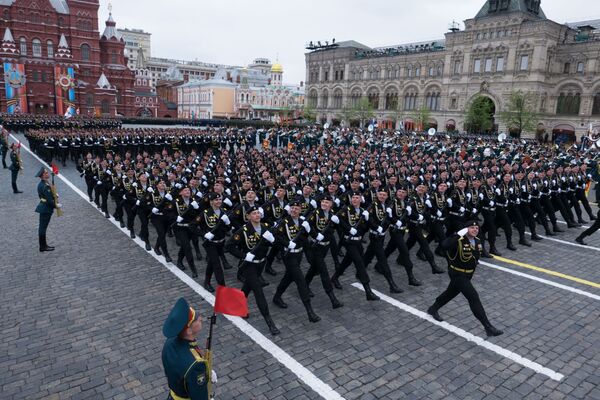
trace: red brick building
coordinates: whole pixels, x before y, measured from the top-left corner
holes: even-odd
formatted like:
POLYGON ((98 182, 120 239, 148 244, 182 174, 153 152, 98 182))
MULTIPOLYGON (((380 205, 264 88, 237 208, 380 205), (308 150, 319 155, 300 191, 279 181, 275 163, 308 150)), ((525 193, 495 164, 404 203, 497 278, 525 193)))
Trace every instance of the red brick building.
POLYGON ((82 115, 135 115, 134 94, 135 74, 127 66, 124 42, 116 28, 116 24, 110 14, 101 36, 98 30, 98 0, 0 0, 0 34, 3 38, 0 48, 0 59, 2 70, 0 77, 0 112, 25 112, 41 114, 61 114, 77 108, 82 115))

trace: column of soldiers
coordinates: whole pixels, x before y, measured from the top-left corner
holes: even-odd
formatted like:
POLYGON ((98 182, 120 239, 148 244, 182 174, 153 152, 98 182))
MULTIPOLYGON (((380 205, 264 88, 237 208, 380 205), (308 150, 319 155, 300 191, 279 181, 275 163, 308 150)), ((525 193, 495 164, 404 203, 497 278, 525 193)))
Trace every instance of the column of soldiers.
MULTIPOLYGON (((484 152, 478 139, 406 138, 401 146, 386 147, 322 145, 299 151, 288 148, 255 148, 251 131, 222 131, 168 130, 158 138, 146 132, 140 135, 141 143, 127 141, 124 148, 102 146, 103 151, 83 150, 78 168, 86 183, 89 197, 110 219, 108 197, 114 200, 113 217, 129 230, 132 238, 140 236, 147 249, 173 262, 166 237, 173 235, 178 247, 176 265, 183 270, 189 269, 194 279, 199 276, 200 241, 206 252, 203 285, 213 292, 212 277, 221 285, 227 285, 224 270, 230 268, 225 252, 239 259, 237 275, 247 296, 253 291, 260 311, 272 334, 279 332, 271 317, 262 287, 269 284, 264 275, 282 276, 271 302, 279 308, 288 308, 284 295, 290 284, 294 283, 310 322, 321 320, 310 303, 314 294, 310 287, 315 277, 319 277, 333 308, 343 307, 333 291, 342 289, 340 278, 352 264, 369 302, 380 299, 370 288, 369 263, 375 259, 374 270, 386 279, 391 294, 403 291, 394 278, 395 270, 388 262, 389 255, 395 254, 396 263, 404 268, 409 286, 419 286, 410 250, 418 244, 417 257, 428 263, 432 274, 445 273, 437 264, 435 256, 446 255, 444 241, 475 221, 482 221, 477 233, 481 256, 501 255, 496 239, 499 229, 504 233, 507 250, 516 251, 516 245, 531 246, 527 233, 533 241, 541 240, 539 228, 549 237, 561 232, 556 215, 558 211, 570 229, 584 223, 583 212, 592 220, 596 219, 585 196, 585 188, 590 179, 598 178, 599 168, 592 155, 519 142, 490 144, 492 152, 484 152), (149 224, 154 227, 156 240, 151 242, 149 224), (189 138, 194 142, 187 147, 180 144, 189 138), (520 237, 513 241, 513 225, 520 237), (283 267, 276 267, 278 258, 283 261, 283 267), (226 138, 224 146, 218 141, 221 136, 226 138), (330 254, 333 266, 327 262, 330 254)), ((28 135, 33 148, 43 152, 42 140, 60 140, 63 134, 35 133, 28 135)), ((126 130, 110 137, 137 138, 135 131, 126 130)), ((106 132, 93 134, 86 132, 79 139, 106 137, 106 132)))

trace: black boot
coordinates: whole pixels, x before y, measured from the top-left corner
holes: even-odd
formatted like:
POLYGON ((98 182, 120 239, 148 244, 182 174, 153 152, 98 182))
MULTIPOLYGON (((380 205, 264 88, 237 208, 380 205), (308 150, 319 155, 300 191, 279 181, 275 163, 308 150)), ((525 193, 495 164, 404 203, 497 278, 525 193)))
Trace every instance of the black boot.
POLYGON ((208 291, 212 293, 216 292, 214 288, 208 280, 205 280, 203 287, 208 291))
POLYGON ((147 239, 143 242, 145 242, 145 247, 146 251, 148 251, 152 250, 152 248, 148 240, 147 239))
POLYGON ((278 335, 280 332, 281 331, 277 328, 270 315, 265 315, 264 318, 267 325, 271 334, 274 335, 278 335))
POLYGON ((531 237, 532 240, 535 241, 541 241, 543 238, 541 236, 537 235, 538 234, 534 231, 533 230, 531 237))
POLYGON ((490 254, 485 248, 485 246, 482 246, 482 248, 483 248, 481 253, 481 257, 486 258, 493 258, 490 254))
POLYGON ((580 235, 574 240, 578 243, 585 246, 586 244, 587 246, 587 243, 583 241, 584 237, 583 235, 580 235))
POLYGON ((426 263, 427 259, 421 250, 419 250, 416 255, 419 260, 424 261, 425 261, 426 263))
POLYGON ((362 283, 366 294, 366 299, 369 301, 376 301, 381 299, 375 294, 372 291, 369 284, 362 283))
POLYGON ((46 251, 52 251, 56 248, 53 246, 48 245, 47 240, 47 238, 45 234, 43 237, 44 245, 46 249, 46 251))
POLYGON ((503 256, 499 252, 495 246, 496 245, 492 245, 491 244, 489 253, 497 256, 503 256))
POLYGON ((334 274, 331 278, 332 285, 337 289, 339 290, 343 290, 342 287, 341 283, 339 281, 337 273, 334 273, 334 274))
POLYGON ((269 282, 266 281, 262 276, 263 275, 259 275, 258 278, 259 283, 263 286, 261 287, 265 287, 269 285, 269 282))
POLYGON ((578 221, 578 224, 582 225, 587 223, 588 222, 582 219, 584 218, 579 217, 577 223, 578 221))
POLYGON ((593 221, 597 220, 597 217, 592 214, 589 214, 589 217, 591 221, 593 221))
POLYGON ((158 256, 162 255, 162 253, 159 247, 157 245, 154 249, 155 254, 160 255, 158 256))
POLYGON ((507 243, 507 249, 511 250, 512 251, 516 251, 517 249, 513 244, 510 238, 509 240, 508 238, 507 243))
POLYGON ((307 284, 307 288, 310 299, 311 298, 315 297, 314 293, 312 291, 308 285, 308 282, 307 284))
POLYGON ((556 233, 564 232, 564 230, 560 229, 558 226, 557 222, 555 222, 551 225, 553 226, 553 231, 556 233))
POLYGON ((416 279, 412 270, 411 268, 411 270, 407 270, 408 280, 408 284, 411 286, 421 286, 422 284, 421 282, 416 279))
POLYGON ((104 212, 105 218, 109 219, 110 217, 110 215, 108 211, 106 211, 104 212))
POLYGON ((202 253, 201 255, 199 248, 195 250, 196 254, 196 258, 198 261, 202 261, 203 259, 202 253))
POLYGON ((433 306, 432 306, 428 308, 427 313, 433 317, 436 321, 442 322, 443 320, 439 314, 438 311, 438 309, 433 306))
POLYGON ((268 264, 265 267, 265 272, 270 275, 272 276, 276 276, 277 274, 277 273, 272 267, 272 265, 268 264))
POLYGON ((331 302, 333 310, 338 308, 343 307, 343 303, 340 302, 336 297, 333 291, 329 292, 327 294, 331 302))
POLYGON ((432 274, 443 274, 445 271, 438 266, 437 265, 433 260, 431 263, 430 261, 431 266, 432 274))
POLYGON ((164 252, 165 260, 167 263, 171 263, 172 261, 172 259, 168 252, 165 250, 164 252))
POLYGON ((303 302, 308 316, 309 321, 314 323, 320 321, 321 319, 314 311, 310 302, 310 300, 303 302))
POLYGON ((393 277, 389 276, 390 277, 386 277, 386 279, 389 285, 390 293, 396 293, 396 294, 404 292, 403 291, 403 290, 397 286, 393 279, 393 277))
POLYGON ((484 325, 485 330, 488 337, 494 336, 498 336, 503 334, 503 331, 496 328, 488 322, 488 323, 484 325))
POLYGON ((183 256, 179 256, 177 260, 177 264, 176 265, 179 269, 183 271, 187 269, 183 263, 183 256))
POLYGON ((125 226, 126 226, 124 221, 122 220, 120 220, 120 226, 121 228, 125 228, 125 226))
POLYGON ((279 307, 284 309, 288 308, 288 305, 282 300, 281 295, 280 295, 276 293, 272 300, 273 304, 274 304, 279 307))
POLYGON ((530 247, 532 246, 530 242, 526 239, 524 234, 523 233, 520 237, 519 244, 523 245, 524 246, 530 247))
POLYGON ((39 235, 39 251, 42 252, 46 251, 46 248, 44 244, 44 240, 42 235, 39 235))
POLYGON ((136 236, 133 230, 130 230, 130 238, 135 239, 136 237, 136 236))
POLYGON ((229 270, 233 268, 231 264, 228 261, 224 255, 223 257, 222 255, 221 260, 223 267, 224 270, 229 270))

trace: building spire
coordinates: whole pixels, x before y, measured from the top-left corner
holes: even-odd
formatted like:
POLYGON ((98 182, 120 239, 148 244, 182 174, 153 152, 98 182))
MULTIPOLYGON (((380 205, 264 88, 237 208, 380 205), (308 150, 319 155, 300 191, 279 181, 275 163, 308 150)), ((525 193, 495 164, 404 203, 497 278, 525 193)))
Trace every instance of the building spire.
POLYGON ((17 55, 21 54, 19 49, 16 45, 10 29, 7 27, 5 30, 4 36, 3 38, 1 47, 0 52, 6 54, 17 55))
POLYGON ((61 36, 58 47, 56 53, 56 58, 68 59, 72 59, 72 55, 69 48, 64 32, 61 36))

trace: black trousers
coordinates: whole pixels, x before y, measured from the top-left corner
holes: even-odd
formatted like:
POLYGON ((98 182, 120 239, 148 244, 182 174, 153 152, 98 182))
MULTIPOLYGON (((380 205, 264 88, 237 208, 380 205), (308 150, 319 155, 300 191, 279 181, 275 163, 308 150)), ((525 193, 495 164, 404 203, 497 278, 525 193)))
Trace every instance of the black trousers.
POLYGON ((571 212, 567 208, 563 201, 563 197, 558 193, 551 193, 551 203, 554 209, 559 211, 561 215, 566 222, 574 222, 573 216, 571 212))
POLYGON ((140 230, 139 234, 140 238, 144 241, 148 241, 149 239, 149 231, 148 227, 149 223, 149 213, 141 207, 137 207, 136 213, 140 221, 140 230))
POLYGON ((575 221, 571 208, 572 205, 570 200, 569 195, 566 191, 563 191, 557 195, 560 199, 564 207, 565 211, 569 218, 567 220, 575 221))
POLYGON ((577 217, 579 221, 582 220, 582 211, 575 193, 575 191, 568 191, 566 194, 568 201, 569 206, 574 209, 577 217))
POLYGON ((384 251, 387 258, 397 249, 399 251, 398 260, 400 264, 404 266, 407 272, 412 271, 413 267, 408 248, 404 239, 404 230, 397 229, 393 228, 394 229, 390 229, 390 239, 384 251))
POLYGON ((190 229, 188 227, 176 226, 174 229, 175 232, 176 242, 180 247, 178 255, 178 261, 183 260, 184 256, 185 257, 191 270, 194 274, 198 274, 197 273, 192 252, 191 240, 193 235, 190 229))
POLYGON ((364 259, 365 265, 368 265, 373 258, 373 256, 377 258, 376 270, 382 273, 385 278, 389 280, 392 276, 391 272, 384 249, 384 236, 378 236, 370 233, 369 238, 369 243, 365 252, 364 259))
POLYGON ((157 233, 157 238, 156 242, 155 249, 159 249, 167 255, 168 255, 168 249, 167 245, 166 236, 167 230, 169 226, 169 221, 165 216, 152 214, 151 219, 152 225, 154 226, 157 233))
POLYGON ((307 284, 303 274, 300 268, 300 263, 303 256, 303 252, 296 253, 291 253, 283 257, 285 272, 276 290, 275 296, 281 296, 293 281, 296 284, 299 295, 303 303, 306 303, 310 301, 309 293, 307 284))
POLYGON ((585 210, 590 218, 591 219, 593 215, 593 213, 590 206, 584 189, 578 188, 575 192, 575 197, 583 206, 585 210))
POLYGON ((91 202, 92 198, 93 200, 93 195, 94 187, 96 184, 96 182, 93 177, 87 177, 86 175, 85 179, 86 187, 88 196, 91 202))
POLYGON ((468 300, 470 308, 474 315, 484 326, 484 327, 490 325, 490 324, 478 294, 471 281, 473 275, 460 272, 449 269, 450 282, 446 290, 441 295, 436 298, 433 308, 436 310, 440 309, 459 294, 462 294, 468 300))
POLYGON ((600 229, 600 211, 598 211, 597 218, 592 225, 581 234, 580 237, 584 237, 592 235, 594 233, 600 229))
POLYGON ((11 183, 13 191, 13 192, 17 192, 18 190, 17 183, 17 179, 19 171, 18 169, 14 169, 16 170, 11 170, 11 183))
POLYGON ((306 247, 306 254, 309 261, 309 268, 305 276, 305 279, 308 285, 316 275, 320 276, 323 287, 326 293, 332 292, 333 288, 328 270, 325 261, 325 257, 331 245, 320 245, 315 243, 313 245, 306 247))
POLYGON ((429 243, 423 231, 423 225, 409 223, 409 235, 407 240, 406 245, 409 250, 413 247, 415 243, 419 243, 419 249, 425 256, 428 262, 434 262, 434 256, 429 247, 429 243))
POLYGON ((507 207, 508 212, 508 216, 516 228, 519 233, 520 237, 524 237, 525 226, 519 205, 515 203, 513 204, 509 204, 508 209, 507 207))
POLYGON ((542 207, 546 215, 547 215, 553 226, 557 223, 556 214, 556 210, 555 210, 550 197, 551 196, 547 195, 545 196, 540 196, 539 200, 542 207))
POLYGON ((136 213, 136 208, 129 201, 125 200, 123 200, 123 207, 125 211, 127 219, 126 223, 128 231, 134 232, 134 225, 136 213))
POLYGON ((529 228, 532 235, 536 235, 536 223, 532 212, 530 207, 530 203, 523 201, 519 204, 519 210, 523 219, 524 224, 526 224, 529 228))
POLYGON ((119 191, 114 191, 110 194, 115 203, 115 211, 114 216, 116 220, 122 221, 124 213, 123 210, 123 206, 124 200, 122 199, 123 193, 119 191))
POLYGON ((331 255, 334 262, 334 266, 335 264, 336 266, 340 264, 339 257, 340 247, 340 243, 336 238, 334 233, 333 235, 332 233, 329 247, 331 251, 331 255))
POLYGON ((225 280, 224 273, 221 262, 221 257, 224 256, 224 242, 216 243, 207 240, 203 242, 203 246, 206 250, 207 258, 207 265, 205 273, 205 282, 210 283, 213 273, 214 273, 216 280, 218 284, 224 286, 226 285, 225 280))
POLYGON ((256 264, 242 261, 240 268, 240 272, 244 279, 244 283, 242 289, 247 298, 251 292, 253 292, 260 312, 263 317, 269 316, 269 311, 268 304, 263 291, 262 285, 259 281, 259 275, 258 271, 264 267, 259 264, 256 264))
POLYGON ((491 247, 495 247, 496 239, 496 211, 482 209, 483 223, 480 230, 480 236, 481 240, 486 239, 491 247))
POLYGON ((108 208, 107 209, 108 191, 104 185, 96 185, 95 188, 95 200, 94 198, 95 203, 99 206, 103 212, 107 212, 108 208))
POLYGON ((335 275, 341 276, 353 262, 356 269, 356 278, 363 284, 369 284, 370 280, 365 267, 364 260, 364 251, 360 240, 351 241, 346 239, 342 243, 346 250, 346 253, 340 264, 336 268, 335 275))
POLYGON ((434 239, 438 244, 438 248, 446 237, 444 221, 439 221, 441 220, 433 219, 430 225, 430 229, 431 231, 427 237, 428 242, 431 243, 434 239))

